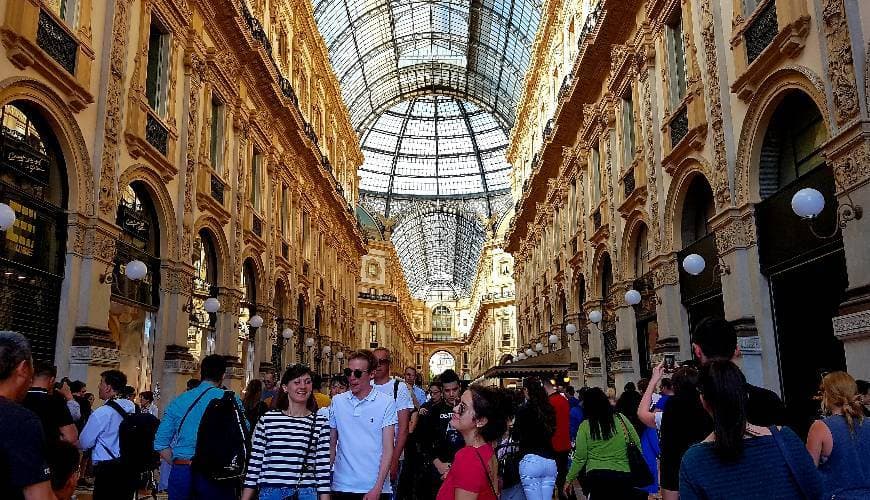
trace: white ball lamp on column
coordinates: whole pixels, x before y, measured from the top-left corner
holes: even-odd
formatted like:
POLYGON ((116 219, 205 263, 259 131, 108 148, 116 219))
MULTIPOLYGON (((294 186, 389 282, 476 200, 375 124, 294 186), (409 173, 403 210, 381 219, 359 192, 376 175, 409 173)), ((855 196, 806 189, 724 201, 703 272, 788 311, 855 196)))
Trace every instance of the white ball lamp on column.
POLYGON ((307 337, 305 341, 305 345, 309 348, 314 346, 315 343, 315 339, 311 337, 307 337))
POLYGON ((597 324, 601 322, 602 318, 602 313, 598 310, 594 310, 589 313, 588 318, 592 323, 597 324))
POLYGON ((289 341, 292 338, 293 334, 293 330, 290 328, 284 328, 282 331, 282 337, 285 341, 289 341))
POLYGON ((145 263, 139 260, 131 260, 125 267, 125 274, 127 278, 131 280, 136 281, 143 279, 147 275, 148 271, 147 267, 145 263))
POLYGON ((218 299, 213 297, 208 297, 204 302, 203 306, 206 312, 211 313, 216 313, 220 307, 220 303, 218 299))
POLYGON ((699 274, 704 271, 706 265, 705 261, 703 257, 697 254, 688 254, 683 260, 682 264, 685 271, 691 275, 695 276, 699 274))
POLYGON ((791 202, 791 206, 795 214, 802 218, 809 219, 817 217, 823 210, 825 206, 825 199, 821 192, 815 189, 807 187, 797 191, 793 196, 791 202))
POLYGON ((527 348, 525 351, 525 355, 528 357, 533 357, 535 353, 534 352, 531 348, 527 348))
POLYGON ((535 349, 534 350, 539 353, 541 353, 542 352, 544 348, 542 343, 540 342, 539 342, 535 345, 535 349))
POLYGON ((253 327, 254 328, 258 328, 262 326, 264 322, 263 318, 260 315, 256 314, 250 318, 248 322, 249 326, 253 327))
POLYGON ((636 305, 640 303, 642 298, 640 292, 634 289, 629 289, 625 295, 625 299, 626 303, 630 306, 636 305))
POLYGON ((567 334, 573 336, 577 331, 577 326, 572 323, 570 323, 566 325, 565 329, 567 334))
POLYGON ((15 212, 9 205, 4 203, 0 203, 0 231, 5 231, 11 228, 14 224, 16 220, 16 216, 15 212))
MULTIPOLYGON (((555 349, 556 345, 560 342, 558 335, 552 334, 548 337, 548 341, 551 350, 555 349)), ((569 324, 569 325, 566 326, 566 333, 568 330, 567 326, 573 326, 569 324)))

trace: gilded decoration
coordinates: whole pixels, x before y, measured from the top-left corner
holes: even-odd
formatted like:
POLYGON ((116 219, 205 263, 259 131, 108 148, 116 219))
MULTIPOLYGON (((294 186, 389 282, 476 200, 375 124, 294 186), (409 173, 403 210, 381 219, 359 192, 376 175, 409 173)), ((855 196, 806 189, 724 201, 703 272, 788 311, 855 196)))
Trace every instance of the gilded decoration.
POLYGON ((111 216, 117 208, 117 186, 115 182, 115 176, 119 169, 121 131, 123 122, 122 109, 123 82, 127 67, 127 46, 130 28, 130 8, 131 0, 119 0, 114 3, 112 42, 110 58, 109 79, 106 90, 105 127, 101 167, 99 201, 100 211, 103 216, 111 216))
POLYGON ((843 0, 825 0, 822 15, 824 22, 824 35, 827 43, 828 55, 828 76, 831 83, 837 124, 841 126, 857 116, 859 109, 859 103, 850 35, 846 20, 843 0))

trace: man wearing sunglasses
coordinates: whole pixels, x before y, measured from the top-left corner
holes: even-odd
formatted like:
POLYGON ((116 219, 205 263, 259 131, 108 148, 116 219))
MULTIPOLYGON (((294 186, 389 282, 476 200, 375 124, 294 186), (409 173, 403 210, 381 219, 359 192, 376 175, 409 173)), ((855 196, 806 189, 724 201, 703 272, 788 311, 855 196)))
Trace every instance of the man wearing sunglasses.
POLYGON ((376 364, 375 356, 368 349, 354 352, 348 359, 348 369, 344 371, 348 375, 349 391, 337 395, 330 406, 331 454, 334 459, 334 467, 331 499, 336 500, 388 500, 392 492, 391 486, 387 478, 392 460, 394 444, 394 427, 397 422, 394 400, 371 386, 372 371, 376 364))
POLYGON ((395 404, 397 415, 397 424, 395 430, 395 446, 390 471, 390 475, 393 491, 397 491, 399 475, 405 446, 408 438, 410 415, 410 410, 414 408, 414 404, 407 386, 402 379, 390 377, 391 369, 391 362, 390 351, 384 347, 373 350, 377 365, 372 374, 372 384, 373 388, 392 398, 395 404))

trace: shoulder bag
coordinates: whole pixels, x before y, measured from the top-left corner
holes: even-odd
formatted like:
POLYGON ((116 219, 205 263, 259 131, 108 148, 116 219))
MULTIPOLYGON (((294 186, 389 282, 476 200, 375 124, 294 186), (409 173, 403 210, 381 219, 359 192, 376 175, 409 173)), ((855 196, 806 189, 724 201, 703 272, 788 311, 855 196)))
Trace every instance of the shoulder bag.
POLYGON ((624 420, 623 415, 618 413, 617 416, 622 426, 625 437, 626 445, 626 452, 629 465, 632 487, 641 488, 654 484, 654 480, 638 444, 634 442, 624 420))
POLYGON ((482 466, 486 476, 487 480, 492 491, 494 496, 498 499, 498 493, 495 487, 490 474, 490 469, 483 460, 477 448, 474 448, 475 453, 477 456, 482 466))

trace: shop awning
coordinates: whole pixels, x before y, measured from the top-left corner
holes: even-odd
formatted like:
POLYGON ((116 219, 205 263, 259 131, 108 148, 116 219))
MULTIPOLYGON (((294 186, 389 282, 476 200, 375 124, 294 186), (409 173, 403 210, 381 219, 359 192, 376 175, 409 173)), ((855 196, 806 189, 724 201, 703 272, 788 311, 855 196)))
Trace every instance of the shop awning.
POLYGON ((571 361, 570 349, 564 348, 558 350, 522 360, 493 367, 486 371, 482 378, 518 378, 530 376, 536 376, 552 378, 561 378, 569 371, 577 370, 577 363, 571 361))

